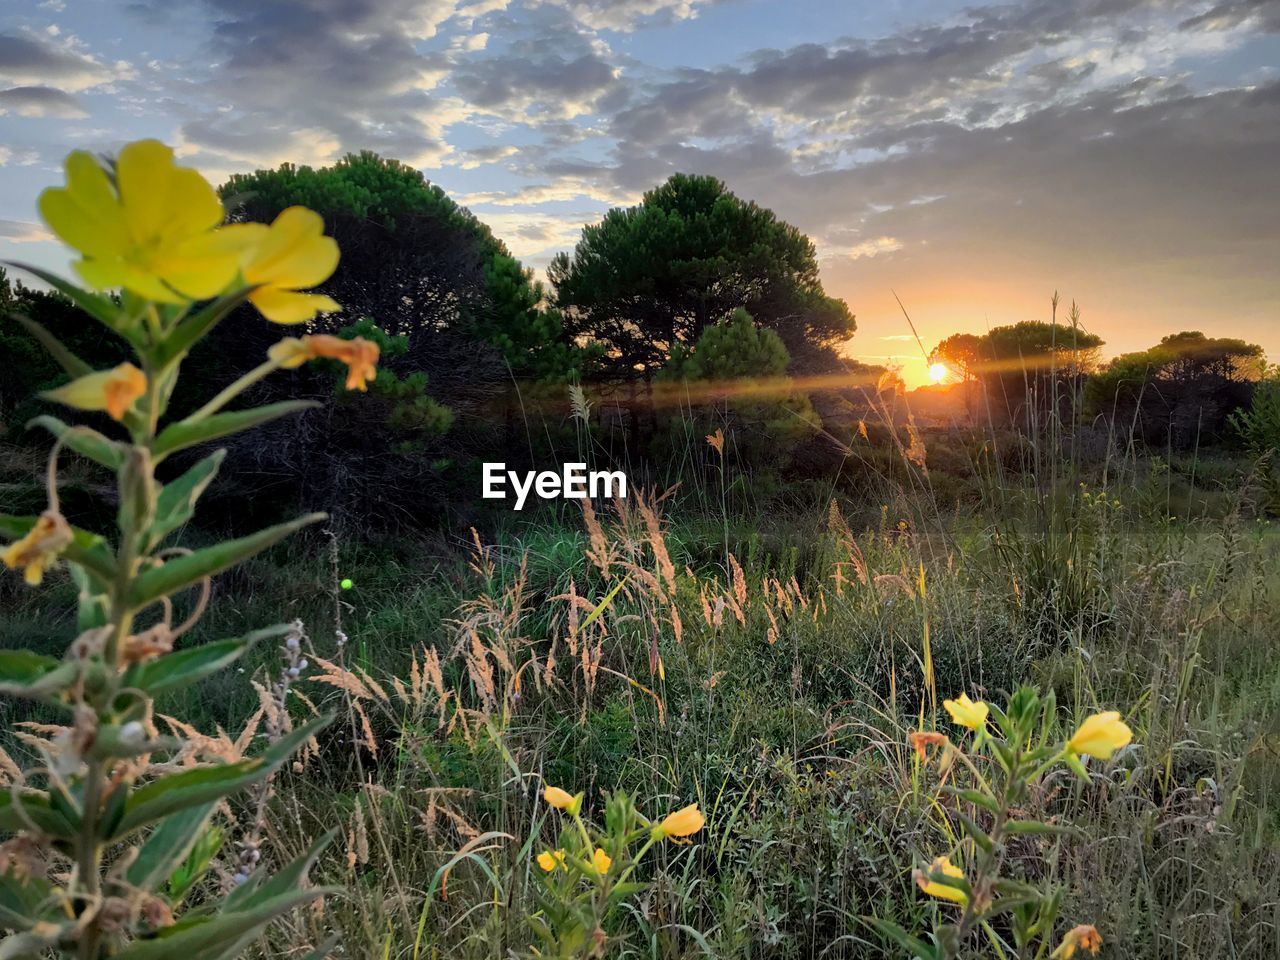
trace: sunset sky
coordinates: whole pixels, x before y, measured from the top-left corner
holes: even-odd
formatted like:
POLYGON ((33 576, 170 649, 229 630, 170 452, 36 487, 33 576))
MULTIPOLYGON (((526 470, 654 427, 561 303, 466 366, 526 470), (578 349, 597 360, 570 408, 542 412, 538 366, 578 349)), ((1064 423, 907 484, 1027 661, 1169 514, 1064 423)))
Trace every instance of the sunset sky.
POLYGON ((1042 0, 986 6, 919 0, 20 0, 6 0, 0 13, 0 257, 64 266, 67 259, 33 219, 36 194, 61 178, 59 160, 72 147, 105 152, 144 135, 164 139, 211 178, 281 162, 323 163, 363 147, 413 163, 493 227, 519 257, 539 269, 609 207, 628 203, 675 171, 716 174, 740 195, 772 208, 815 238, 828 292, 846 299, 860 320, 850 353, 873 362, 901 363, 910 382, 921 382, 926 368, 893 295, 901 297, 928 347, 952 332, 1047 316, 1051 293, 1079 301, 1085 325, 1106 338, 1108 354, 1144 348, 1166 333, 1188 328, 1252 338, 1280 361, 1280 0, 1042 0))

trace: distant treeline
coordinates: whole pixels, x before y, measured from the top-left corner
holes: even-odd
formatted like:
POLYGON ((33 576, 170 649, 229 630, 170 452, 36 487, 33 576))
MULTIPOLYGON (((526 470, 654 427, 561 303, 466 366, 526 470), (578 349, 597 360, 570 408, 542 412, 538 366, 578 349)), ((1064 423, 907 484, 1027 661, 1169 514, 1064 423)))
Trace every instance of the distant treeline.
MULTIPOLYGON (((857 325, 848 305, 823 291, 813 241, 766 209, 738 198, 712 177, 679 175, 585 229, 576 248, 553 259, 545 288, 476 217, 407 165, 361 152, 322 170, 291 165, 232 178, 221 190, 233 218, 267 222, 295 203, 320 211, 342 251, 341 266, 322 290, 343 305, 343 313, 318 319, 311 331, 374 338, 384 359, 369 397, 350 403, 334 370, 302 369, 257 387, 249 403, 302 392, 325 402, 312 414, 252 434, 231 452, 254 487, 242 508, 272 509, 272 491, 300 491, 307 505, 394 524, 430 522, 476 498, 478 462, 496 458, 533 466, 574 455, 663 477, 713 468, 705 438, 720 433, 738 469, 764 482, 832 476, 858 441, 908 450, 918 428, 896 374, 840 356, 857 325)), ((1102 418, 1116 435, 1163 448, 1234 442, 1232 416, 1247 406, 1266 368, 1259 345, 1192 332, 1173 334, 1148 350, 1100 364, 1101 341, 1072 315, 1057 323, 1030 322, 946 338, 932 353, 962 381, 943 398, 932 394, 929 408, 947 421, 1023 431, 1049 415, 1070 423, 1102 418)), ((189 408, 262 360, 281 332, 246 310, 225 319, 190 363, 173 410, 189 408)), ((60 383, 60 372, 18 325, 0 321, 0 350, 7 374, 0 381, 0 426, 9 442, 21 443, 25 421, 41 408, 32 395, 60 383)), ((125 359, 124 346, 107 340, 59 295, 32 289, 0 272, 0 313, 28 312, 89 362, 102 367, 125 359)))

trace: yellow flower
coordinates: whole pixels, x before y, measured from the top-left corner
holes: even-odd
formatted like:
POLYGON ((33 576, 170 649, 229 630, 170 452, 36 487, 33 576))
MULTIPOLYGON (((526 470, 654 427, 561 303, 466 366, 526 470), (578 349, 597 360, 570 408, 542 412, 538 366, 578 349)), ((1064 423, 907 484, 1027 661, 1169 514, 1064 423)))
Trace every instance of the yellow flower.
POLYGON ((116 159, 113 178, 87 151, 73 151, 65 161, 67 186, 46 189, 37 201, 42 216, 54 234, 84 256, 74 266, 88 285, 98 289, 121 287, 150 300, 174 303, 217 296, 234 281, 242 252, 233 237, 215 229, 224 219, 223 207, 214 189, 196 170, 175 165, 172 149, 155 140, 141 140, 124 146, 116 159))
POLYGON ((652 833, 657 840, 666 837, 687 837, 701 830, 705 823, 705 818, 695 803, 670 814, 654 827, 652 833))
POLYGON ((537 856, 536 860, 540 868, 544 871, 549 873, 564 865, 566 854, 563 849, 559 849, 553 852, 551 851, 544 851, 537 856))
POLYGON ((592 866, 596 873, 603 876, 608 872, 613 861, 602 848, 597 847, 592 858, 592 866))
POLYGON ((1132 731, 1120 718, 1118 711, 1106 711, 1088 717, 1067 744, 1067 749, 1074 754, 1086 754, 1103 760, 1108 759, 1119 749, 1130 743, 1132 739, 1132 731))
POLYGON ((304 323, 319 313, 334 313, 342 308, 327 295, 297 292, 322 283, 332 275, 338 263, 339 253, 336 241, 323 234, 324 220, 315 212, 299 205, 282 210, 270 226, 258 223, 233 224, 223 231, 235 237, 242 250, 241 272, 246 284, 257 287, 248 298, 269 321, 284 324, 304 323))
POLYGON ((104 410, 117 421, 122 420, 137 399, 145 394, 147 387, 146 377, 141 370, 126 362, 110 370, 85 375, 60 388, 43 394, 48 398, 78 409, 100 411, 104 410))
POLYGON ((1050 955, 1052 960, 1070 960, 1078 949, 1088 949, 1092 955, 1097 955, 1103 940, 1096 928, 1091 925, 1079 925, 1068 931, 1059 947, 1050 955))
POLYGON ((985 726, 989 713, 989 707, 982 701, 973 702, 966 694, 962 693, 954 700, 944 700, 944 706, 954 723, 972 730, 977 730, 985 726))
POLYGON ((935 859, 926 871, 917 870, 913 871, 913 878, 920 889, 928 895, 962 904, 968 903, 968 896, 963 890, 931 879, 930 875, 940 874, 953 879, 964 879, 963 871, 951 863, 945 855, 935 859))
POLYGON ((574 796, 560 788, 548 786, 544 789, 543 796, 545 801, 550 805, 571 815, 575 815, 581 807, 581 796, 574 796))
POLYGON ((376 377, 376 367, 381 351, 377 344, 359 337, 349 340, 322 334, 283 339, 268 350, 269 357, 283 368, 292 369, 311 359, 322 358, 339 360, 348 366, 347 389, 366 390, 366 383, 376 377))
POLYGON ((9 569, 24 568, 24 580, 33 587, 41 583, 44 573, 72 541, 74 535, 65 520, 56 509, 50 508, 40 515, 36 523, 27 534, 7 547, 0 558, 9 569))

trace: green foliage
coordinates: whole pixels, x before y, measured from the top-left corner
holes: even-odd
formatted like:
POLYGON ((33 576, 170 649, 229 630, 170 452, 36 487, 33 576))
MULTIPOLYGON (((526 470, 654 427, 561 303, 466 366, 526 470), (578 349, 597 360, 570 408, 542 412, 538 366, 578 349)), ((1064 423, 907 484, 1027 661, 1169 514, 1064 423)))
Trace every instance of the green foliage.
POLYGON ((686 438, 723 431, 728 446, 748 470, 775 470, 787 466, 797 446, 816 432, 821 423, 807 397, 796 392, 785 374, 790 355, 776 332, 757 326, 748 312, 740 307, 724 322, 707 327, 692 347, 676 343, 668 363, 655 378, 685 408, 670 428, 677 443, 686 438))
POLYGON ((694 343, 706 328, 728 319, 734 309, 745 308, 764 326, 777 331, 794 357, 810 358, 853 333, 856 323, 843 302, 826 297, 819 280, 815 248, 809 239, 768 210, 736 197, 716 178, 678 174, 645 195, 638 207, 610 209, 601 223, 586 227, 572 255, 560 253, 548 269, 557 304, 564 312, 571 335, 590 336, 605 346, 613 372, 627 376, 660 368, 678 343, 694 343))
POLYGON ((1257 462, 1262 484, 1267 497, 1269 512, 1280 517, 1280 371, 1272 369, 1267 377, 1257 384, 1249 408, 1232 413, 1230 424, 1244 447, 1257 462))

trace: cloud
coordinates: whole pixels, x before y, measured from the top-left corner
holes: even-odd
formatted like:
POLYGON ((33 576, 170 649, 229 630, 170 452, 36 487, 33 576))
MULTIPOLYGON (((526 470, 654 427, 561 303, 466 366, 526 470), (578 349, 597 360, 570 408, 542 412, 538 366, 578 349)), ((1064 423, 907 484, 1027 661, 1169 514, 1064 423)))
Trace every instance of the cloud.
POLYGON ((90 88, 111 81, 117 72, 76 47, 74 38, 59 42, 34 34, 0 34, 0 78, 18 86, 53 84, 64 90, 74 92, 90 88))
POLYGON ((541 0, 545 3, 564 8, 580 22, 593 30, 631 31, 642 25, 653 23, 667 23, 694 18, 699 8, 710 5, 709 0, 541 0))
POLYGON ((56 88, 44 86, 21 86, 0 91, 0 115, 11 112, 24 117, 50 117, 60 119, 83 119, 89 115, 83 106, 76 98, 65 92, 56 88))
POLYGON ((38 224, 29 222, 0 219, 0 240, 14 244, 50 241, 54 239, 50 233, 38 224))
POLYGON ((902 240, 886 235, 867 240, 843 250, 833 250, 827 251, 827 257, 831 259, 843 259, 856 260, 868 257, 873 257, 901 250, 903 246, 902 240))
POLYGON ((503 34, 513 37, 504 47, 487 55, 460 60, 449 75, 449 85, 470 107, 515 121, 534 122, 571 119, 592 112, 607 94, 618 91, 620 71, 611 61, 611 51, 601 40, 581 31, 564 15, 549 11, 521 22, 508 18, 499 23, 503 34))

